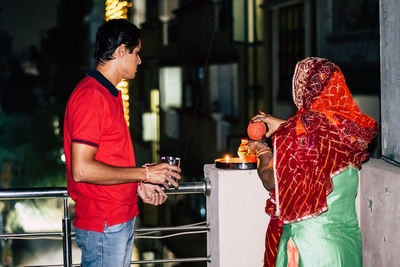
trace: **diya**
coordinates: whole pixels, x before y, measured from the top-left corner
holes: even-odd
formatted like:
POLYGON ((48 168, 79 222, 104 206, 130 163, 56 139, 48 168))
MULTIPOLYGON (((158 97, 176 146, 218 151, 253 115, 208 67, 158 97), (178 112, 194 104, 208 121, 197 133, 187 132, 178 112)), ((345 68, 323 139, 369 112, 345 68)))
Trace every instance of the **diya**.
POLYGON ((215 167, 221 169, 236 169, 243 170, 256 169, 257 167, 257 157, 254 155, 246 155, 241 157, 243 158, 235 157, 232 158, 228 156, 225 156, 225 158, 220 158, 215 160, 215 167))

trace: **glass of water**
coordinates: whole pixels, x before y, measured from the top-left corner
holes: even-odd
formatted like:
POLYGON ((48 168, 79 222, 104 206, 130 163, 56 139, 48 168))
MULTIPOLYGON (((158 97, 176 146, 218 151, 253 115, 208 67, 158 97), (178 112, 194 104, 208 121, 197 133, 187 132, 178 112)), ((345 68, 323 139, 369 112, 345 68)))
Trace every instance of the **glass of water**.
MULTIPOLYGON (((175 166, 180 167, 180 163, 181 161, 180 157, 168 156, 162 156, 161 159, 161 163, 169 163, 167 164, 175 166)), ((169 181, 168 184, 170 187, 174 187, 173 186, 169 181)), ((175 181, 177 180, 175 179, 174 179, 175 181)))

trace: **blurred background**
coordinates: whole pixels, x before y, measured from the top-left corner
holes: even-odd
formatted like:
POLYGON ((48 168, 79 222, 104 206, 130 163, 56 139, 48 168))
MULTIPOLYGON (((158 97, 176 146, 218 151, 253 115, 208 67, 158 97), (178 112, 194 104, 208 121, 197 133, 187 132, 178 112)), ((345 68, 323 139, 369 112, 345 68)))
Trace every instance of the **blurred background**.
MULTIPOLYGON (((150 162, 160 162, 160 156, 180 156, 183 181, 198 181, 203 179, 203 167, 226 154, 235 156, 241 138, 247 137, 247 122, 260 110, 285 119, 295 113, 291 90, 292 78, 296 62, 308 56, 326 57, 338 65, 343 72, 350 90, 362 110, 380 122, 379 0, 373 0, 132 0, 128 1, 108 0, 34 0, 0 0, 0 171, 2 188, 66 187, 62 131, 64 112, 69 95, 88 69, 94 67, 93 49, 97 27, 105 20, 122 17, 136 24, 142 31, 142 62, 135 80, 122 82, 117 86, 123 93, 126 119, 130 128, 138 166, 150 162)), ((1 203, 0 230, 4 232, 48 231, 59 228, 63 202, 38 200, 1 203)), ((205 201, 203 196, 190 195, 186 196, 170 196, 168 202, 158 209, 143 204, 138 222, 139 226, 161 226, 190 224, 205 221, 205 201)), ((45 257, 48 264, 62 262, 62 257, 55 252, 61 244, 50 241, 2 241, 0 245, 2 266, 39 264, 45 257)), ((206 255, 205 236, 199 235, 194 238, 179 237, 162 241, 138 240, 135 247, 137 258, 181 257, 206 255)), ((375 157, 380 155, 379 138, 369 149, 375 157)), ((206 266, 192 263, 186 266, 206 266)))

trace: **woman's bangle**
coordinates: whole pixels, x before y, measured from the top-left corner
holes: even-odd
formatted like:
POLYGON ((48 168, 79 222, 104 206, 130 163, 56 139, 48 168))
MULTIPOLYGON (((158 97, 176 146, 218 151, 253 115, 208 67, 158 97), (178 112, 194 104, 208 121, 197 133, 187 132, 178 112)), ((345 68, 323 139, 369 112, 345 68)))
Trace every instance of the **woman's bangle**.
POLYGON ((266 154, 270 155, 272 158, 273 154, 272 151, 269 147, 265 147, 267 148, 264 148, 256 152, 257 157, 258 159, 261 155, 266 154))
POLYGON ((273 157, 273 155, 271 151, 262 151, 264 152, 259 152, 261 153, 257 154, 257 158, 259 158, 261 155, 266 154, 270 155, 270 157, 273 157))
POLYGON ((256 151, 256 153, 260 153, 261 152, 271 150, 269 147, 265 147, 261 149, 256 151))

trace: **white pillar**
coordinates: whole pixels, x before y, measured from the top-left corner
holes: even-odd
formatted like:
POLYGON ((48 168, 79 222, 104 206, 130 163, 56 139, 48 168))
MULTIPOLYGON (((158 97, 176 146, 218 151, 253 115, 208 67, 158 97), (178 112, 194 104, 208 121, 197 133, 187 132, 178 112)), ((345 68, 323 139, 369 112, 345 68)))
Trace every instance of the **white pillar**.
POLYGON ((265 234, 269 221, 269 217, 264 211, 265 203, 269 195, 267 190, 265 190, 257 174, 257 170, 232 170, 218 169, 212 164, 204 165, 204 171, 205 177, 209 179, 211 184, 210 194, 207 198, 207 221, 211 229, 208 234, 207 239, 207 248, 208 256, 211 256, 211 261, 207 267, 256 266, 262 266, 265 243, 265 234))

